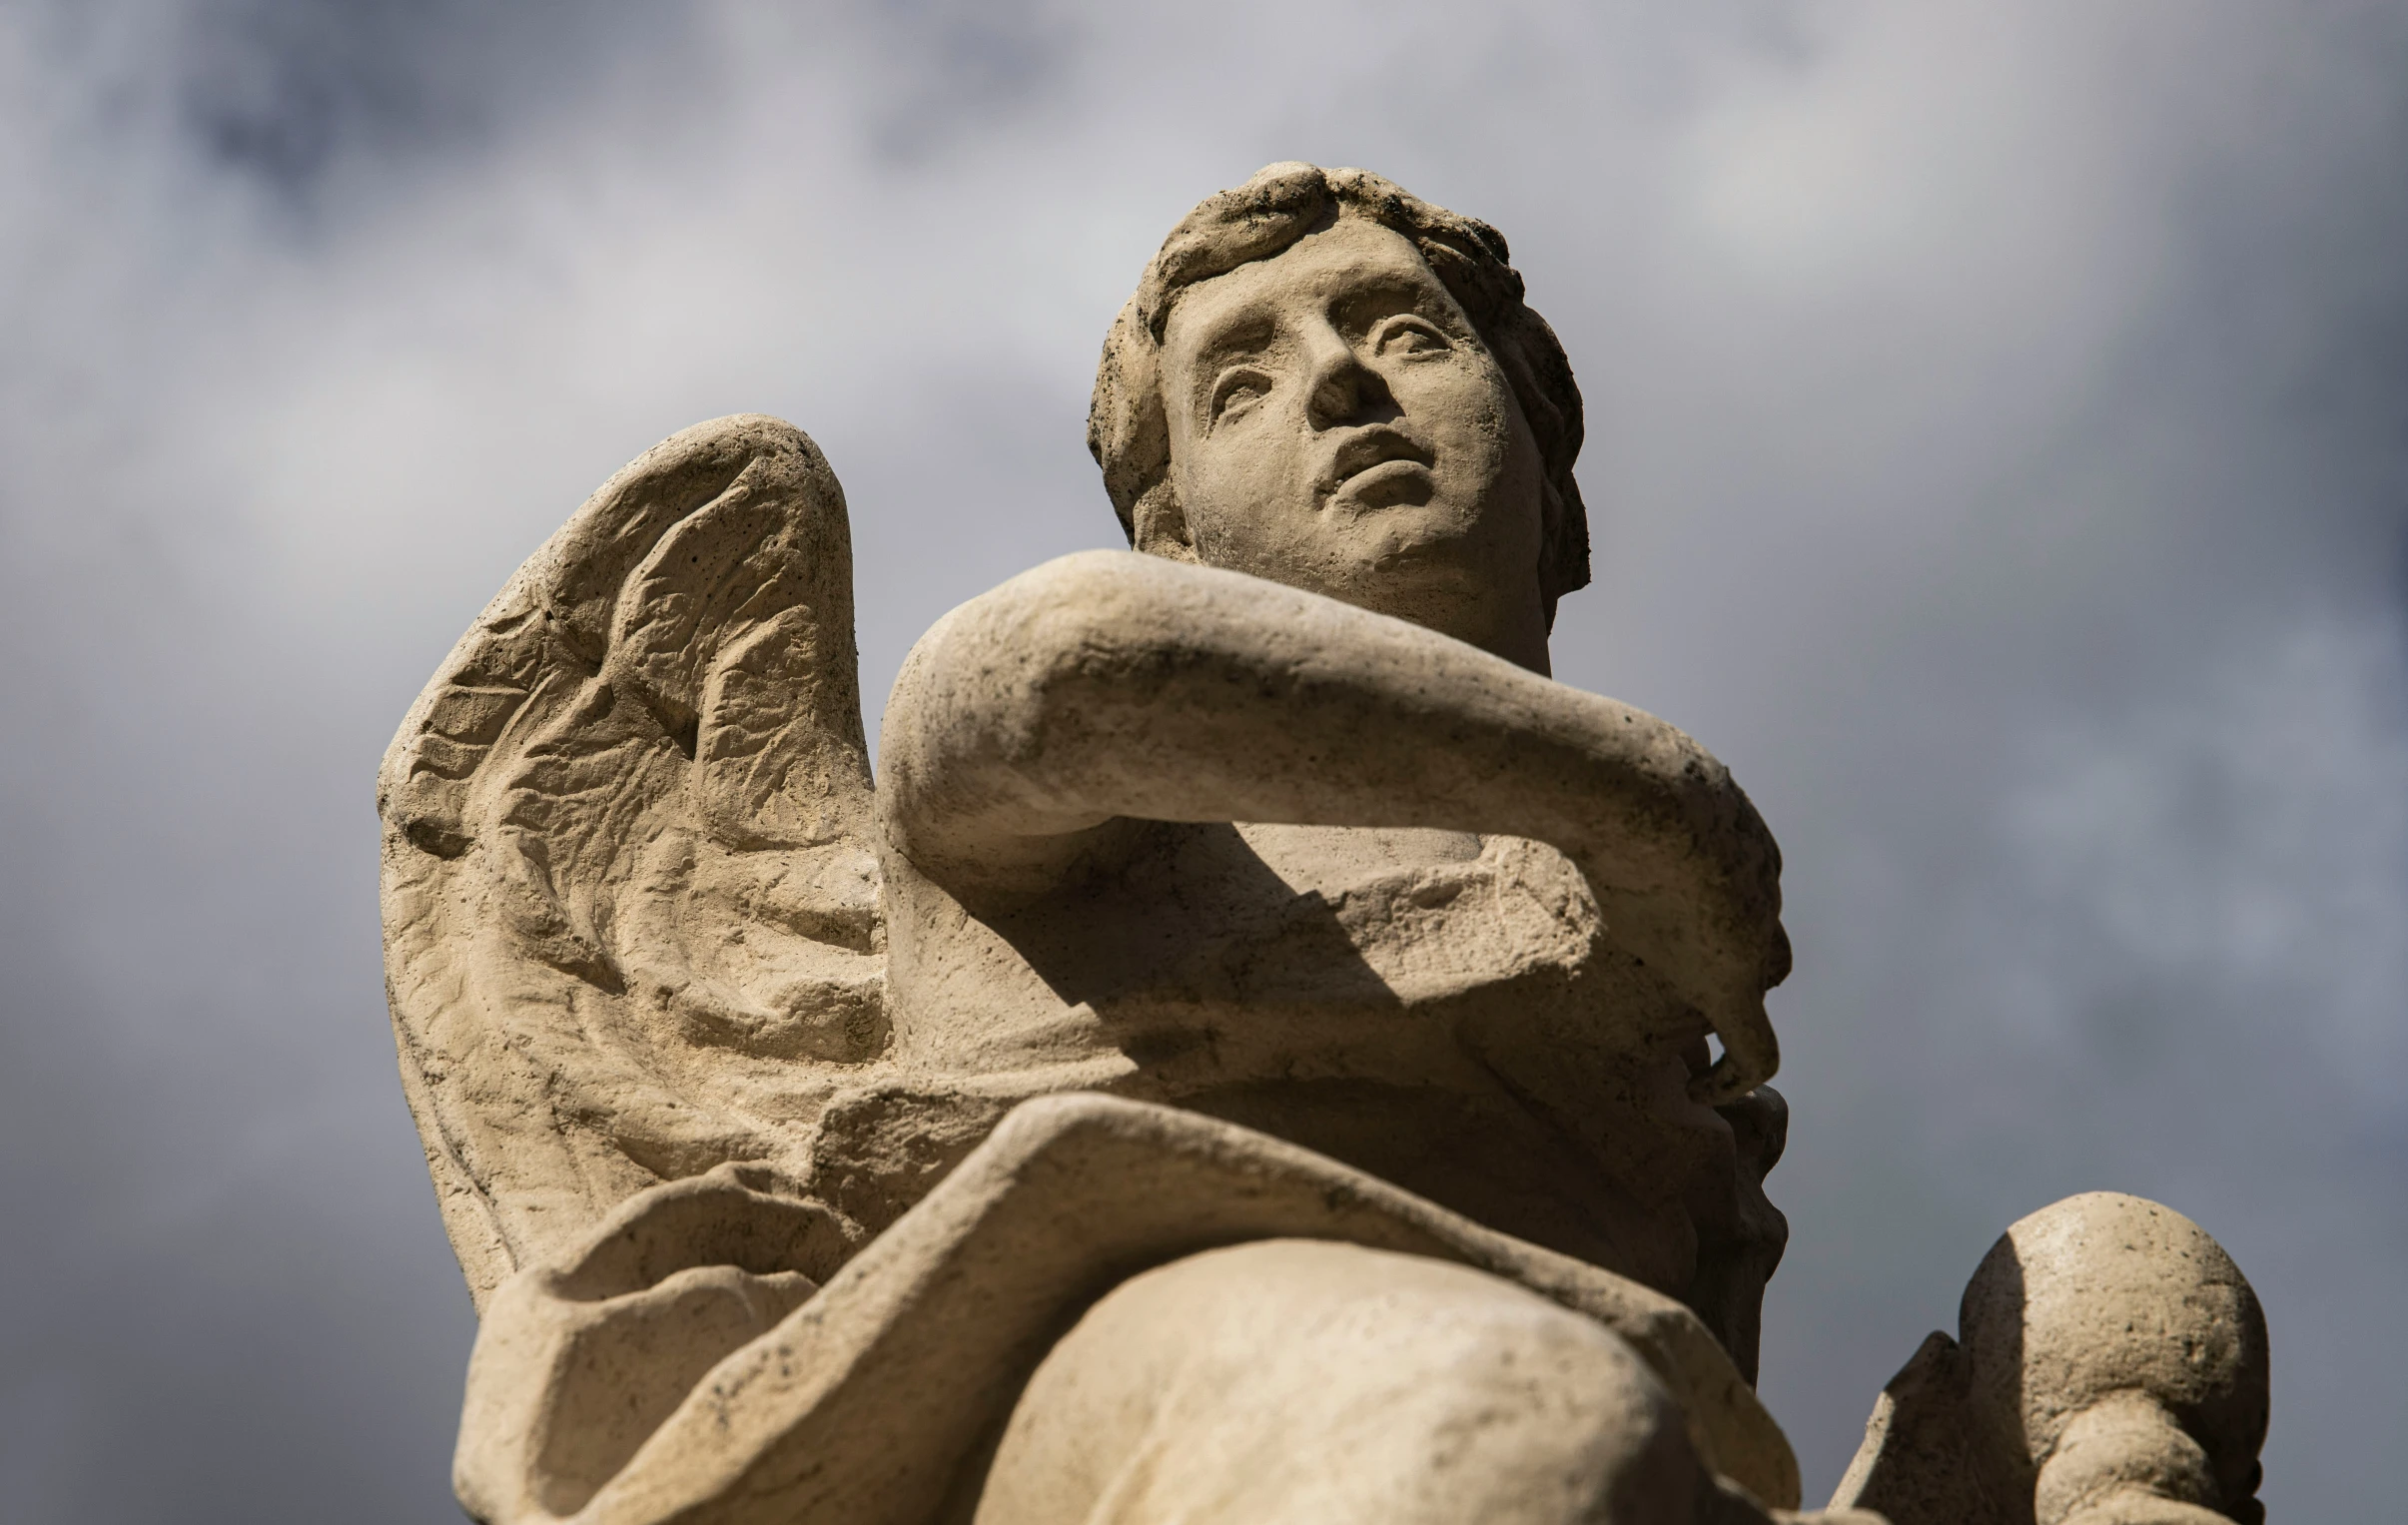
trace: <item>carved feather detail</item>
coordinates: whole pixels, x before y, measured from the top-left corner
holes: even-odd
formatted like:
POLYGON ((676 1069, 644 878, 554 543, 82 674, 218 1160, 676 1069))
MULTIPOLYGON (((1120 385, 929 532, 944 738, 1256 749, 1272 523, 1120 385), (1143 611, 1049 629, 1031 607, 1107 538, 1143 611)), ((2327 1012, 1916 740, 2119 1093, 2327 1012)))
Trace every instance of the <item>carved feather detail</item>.
POLYGON ((849 530, 841 487, 809 438, 775 418, 739 414, 672 435, 613 477, 513 576, 446 660, 405 719, 381 771, 389 986, 405 1081, 456 1246, 479 1298, 511 1267, 572 1237, 632 1191, 733 1158, 789 1161, 802 1146, 792 1131, 886 1043, 884 938, 853 635, 849 530), (550 1131, 559 1143, 529 1149, 530 1136, 550 1131))

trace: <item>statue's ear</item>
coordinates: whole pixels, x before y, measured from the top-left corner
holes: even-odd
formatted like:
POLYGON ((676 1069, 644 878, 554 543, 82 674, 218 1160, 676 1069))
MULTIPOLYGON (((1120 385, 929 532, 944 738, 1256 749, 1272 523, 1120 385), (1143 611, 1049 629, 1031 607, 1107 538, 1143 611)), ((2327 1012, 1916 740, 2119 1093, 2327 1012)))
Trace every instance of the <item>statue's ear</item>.
POLYGON ((1193 532, 1173 485, 1166 478, 1141 495, 1132 512, 1132 545, 1137 551, 1173 560, 1195 563, 1198 559, 1193 532))

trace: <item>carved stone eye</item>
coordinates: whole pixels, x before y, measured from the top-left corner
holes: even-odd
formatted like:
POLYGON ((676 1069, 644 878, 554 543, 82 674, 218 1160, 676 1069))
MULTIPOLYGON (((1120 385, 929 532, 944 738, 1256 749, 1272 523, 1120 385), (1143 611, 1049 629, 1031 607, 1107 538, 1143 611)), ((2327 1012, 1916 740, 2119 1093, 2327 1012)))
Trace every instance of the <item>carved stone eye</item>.
POLYGON ((1405 316, 1392 319, 1374 332, 1374 352, 1383 355, 1413 355, 1439 352, 1452 348, 1445 337, 1425 321, 1414 317, 1405 316))
POLYGON ((1227 372, 1216 384, 1208 411, 1211 421, 1216 422, 1243 412, 1266 395, 1270 385, 1270 381, 1259 372, 1248 369, 1227 372))

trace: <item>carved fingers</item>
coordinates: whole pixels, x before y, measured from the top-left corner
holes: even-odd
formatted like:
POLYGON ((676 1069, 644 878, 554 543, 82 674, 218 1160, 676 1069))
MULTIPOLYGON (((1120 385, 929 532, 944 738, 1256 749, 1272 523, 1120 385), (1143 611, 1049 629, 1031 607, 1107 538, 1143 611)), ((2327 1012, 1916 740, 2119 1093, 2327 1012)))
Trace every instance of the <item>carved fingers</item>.
MULTIPOLYGON (((1779 1043, 1765 1006, 1764 993, 1787 972, 1790 950, 1776 911, 1761 909, 1766 896, 1760 889, 1745 912, 1733 906, 1734 897, 1709 873, 1674 878, 1650 891, 1618 889, 1607 875, 1592 872, 1591 881, 1614 940, 1660 976, 1705 1022, 1722 1045, 1722 1055, 1689 1085, 1692 1098, 1709 1107, 1727 1106, 1775 1077, 1780 1063, 1779 1043)), ((1778 905, 1777 885, 1769 897, 1778 905)))

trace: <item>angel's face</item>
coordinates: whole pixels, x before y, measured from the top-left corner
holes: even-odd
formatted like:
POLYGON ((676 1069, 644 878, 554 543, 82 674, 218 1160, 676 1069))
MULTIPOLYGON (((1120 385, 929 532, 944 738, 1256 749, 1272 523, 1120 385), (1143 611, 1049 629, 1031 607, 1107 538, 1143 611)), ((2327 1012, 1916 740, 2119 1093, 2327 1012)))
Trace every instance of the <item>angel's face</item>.
POLYGON ((1346 216, 1271 259, 1246 265, 1184 291, 1166 324, 1162 372, 1176 509, 1138 524, 1139 548, 1246 572, 1431 626, 1544 672, 1546 619, 1538 575, 1542 535, 1542 466, 1536 442, 1502 372, 1465 313, 1406 238, 1377 224, 1346 216))

